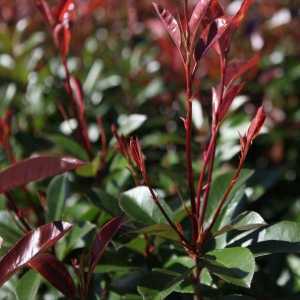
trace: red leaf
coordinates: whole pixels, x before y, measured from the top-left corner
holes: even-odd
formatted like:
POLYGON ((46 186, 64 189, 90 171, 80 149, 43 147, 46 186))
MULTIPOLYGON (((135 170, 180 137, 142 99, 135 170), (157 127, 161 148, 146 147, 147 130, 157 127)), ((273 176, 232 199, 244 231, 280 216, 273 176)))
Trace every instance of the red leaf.
POLYGON ((229 24, 227 19, 225 18, 217 18, 211 23, 201 35, 201 37, 195 49, 195 58, 197 61, 201 59, 201 57, 205 55, 208 51, 222 36, 229 24))
POLYGON ((4 256, 0 262, 0 287, 17 271, 28 263, 38 254, 45 251, 49 248, 55 245, 55 243, 65 235, 67 231, 71 230, 72 225, 68 223, 64 222, 56 222, 44 225, 28 233, 11 248, 8 253, 4 256))
POLYGON ((70 17, 69 14, 75 9, 75 5, 74 0, 63 0, 60 5, 58 9, 57 18, 57 22, 62 23, 67 20, 68 22, 70 17))
POLYGON ((220 4, 218 0, 212 0, 208 8, 204 17, 203 16, 202 24, 204 28, 216 19, 222 16, 224 16, 224 11, 220 4))
POLYGON ((60 50, 63 57, 64 57, 65 59, 69 52, 71 39, 71 32, 68 24, 61 24, 59 23, 54 27, 53 34, 55 42, 57 46, 60 50))
POLYGON ((121 217, 115 217, 115 218, 111 220, 103 226, 99 233, 97 234, 94 242, 92 246, 92 249, 90 261, 90 272, 93 272, 95 269, 97 264, 101 258, 108 244, 112 239, 114 235, 118 232, 123 223, 123 218, 121 217))
POLYGON ((61 262, 54 256, 50 254, 46 253, 41 253, 32 259, 28 264, 31 268, 35 270, 39 273, 52 284, 55 288, 61 292, 66 296, 73 299, 76 293, 75 285, 72 278, 65 265, 61 262))
POLYGON ((177 48, 180 49, 181 45, 181 32, 180 27, 177 21, 171 13, 166 9, 162 7, 155 3, 153 3, 154 8, 162 23, 172 39, 177 48))
POLYGON ((74 158, 64 157, 59 157, 39 156, 24 160, 12 165, 0 173, 0 193, 4 193, 8 191, 17 187, 23 186, 31 182, 45 179, 48 177, 52 177, 57 175, 63 173, 76 169, 76 168, 81 166, 85 163, 74 158))
POLYGON ((253 0, 244 0, 239 10, 235 16, 231 17, 231 19, 230 24, 220 40, 218 52, 226 55, 229 51, 231 38, 233 34, 238 28, 241 24, 244 19, 249 8, 252 3, 253 0))
POLYGON ((232 103, 236 96, 240 93, 244 86, 244 83, 242 83, 232 87, 231 89, 227 90, 223 100, 219 108, 218 117, 221 122, 225 117, 232 103))
POLYGON ((266 117, 266 115, 263 106, 261 106, 257 111, 255 116, 251 123, 246 135, 248 145, 250 145, 259 133, 261 129, 264 124, 266 117))
POLYGON ((246 61, 242 61, 236 60, 233 61, 227 66, 225 76, 225 85, 227 86, 229 85, 239 77, 243 75, 248 71, 253 68, 256 67, 259 62, 260 58, 260 55, 256 54, 250 59, 246 61))
POLYGON ((50 8, 48 4, 45 0, 36 0, 35 2, 37 7, 40 11, 42 15, 48 24, 52 27, 54 24, 55 23, 53 15, 50 8))
POLYGON ((204 17, 207 11, 210 4, 211 0, 198 0, 198 2, 195 7, 191 16, 189 23, 189 28, 192 35, 197 35, 197 33, 201 24, 202 20, 204 17))

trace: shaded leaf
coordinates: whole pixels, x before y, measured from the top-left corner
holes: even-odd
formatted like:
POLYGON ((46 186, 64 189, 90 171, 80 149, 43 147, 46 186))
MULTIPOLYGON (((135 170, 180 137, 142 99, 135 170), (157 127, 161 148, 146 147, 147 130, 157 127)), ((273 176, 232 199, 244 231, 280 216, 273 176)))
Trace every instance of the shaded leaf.
POLYGON ((105 250, 108 244, 119 230, 124 222, 123 217, 116 217, 104 225, 96 236, 95 240, 92 246, 91 256, 90 261, 90 272, 94 272, 95 269, 105 250))
POLYGON ((176 291, 176 290, 184 280, 184 277, 179 274, 175 272, 164 270, 154 270, 142 279, 142 283, 139 284, 138 289, 139 294, 141 295, 143 300, 162 300, 169 296, 171 293, 176 291))
POLYGON ((154 8, 162 23, 172 39, 177 48, 180 49, 181 45, 181 31, 179 25, 177 21, 171 13, 166 9, 155 3, 153 3, 154 8))
MULTIPOLYGON (((145 224, 149 225, 166 223, 165 217, 164 217, 159 209, 155 203, 149 190, 147 186, 139 186, 123 193, 120 200, 120 206, 123 211, 130 217, 141 224, 145 224)), ((160 197, 160 203, 164 208, 168 215, 172 218, 173 213, 168 205, 160 197)))
POLYGON ((69 190, 69 183, 68 176, 69 175, 65 174, 56 177, 51 181, 47 190, 47 197, 48 211, 47 218, 48 222, 60 220, 63 214, 64 207, 65 205, 65 201, 68 196, 69 190))
POLYGON ((72 155, 79 159, 87 161, 89 158, 84 149, 77 142, 70 138, 62 135, 56 134, 55 135, 51 135, 47 137, 50 141, 54 143, 55 146, 64 151, 68 154, 72 155))
POLYGON ((56 222, 44 225, 28 233, 12 247, 6 255, 1 259, 0 264, 0 287, 17 271, 25 265, 30 262, 30 260, 40 253, 55 245, 55 243, 65 235, 67 231, 71 230, 72 225, 68 223, 64 222, 56 222))
POLYGON ((83 162, 73 158, 63 157, 36 156, 16 163, 0 173, 0 193, 6 192, 17 187, 23 186, 31 182, 42 180, 63 173, 73 170, 84 164, 83 162))
POLYGON ((225 281, 234 285, 250 288, 255 269, 255 260, 250 250, 246 248, 238 247, 233 248, 228 248, 217 250, 212 251, 207 253, 204 257, 204 262, 209 271, 219 277, 225 281))
POLYGON ((16 291, 18 298, 18 300, 33 300, 37 299, 38 290, 41 283, 41 276, 37 273, 31 270, 29 270, 19 279, 17 284, 16 291))
POLYGON ((226 86, 230 85, 230 84, 241 76, 242 76, 251 69, 255 67, 256 67, 259 62, 261 56, 257 54, 253 56, 253 57, 246 61, 236 60, 232 60, 234 61, 230 62, 226 69, 225 76, 225 84, 226 86))
POLYGON ((112 216, 116 215, 120 215, 121 211, 122 212, 119 206, 119 203, 117 198, 111 195, 100 189, 94 188, 88 192, 88 197, 91 202, 96 206, 102 209, 112 215, 112 216))
POLYGON ((166 224, 154 224, 156 225, 151 225, 140 230, 137 232, 149 235, 152 235, 172 240, 179 241, 179 239, 178 235, 170 225, 166 224))
POLYGON ((46 253, 41 253, 34 257, 28 264, 31 268, 35 270, 39 273, 57 289, 61 292, 66 296, 70 298, 74 298, 76 291, 74 283, 72 278, 65 265, 61 262, 54 256, 50 254, 46 253))
MULTIPOLYGON (((207 209, 206 219, 209 220, 213 213, 216 206, 217 206, 218 202, 222 197, 226 191, 227 187, 231 180, 234 174, 234 170, 233 172, 230 172, 223 174, 220 175, 213 180, 211 191, 209 198, 207 209)), ((239 193, 240 196, 239 199, 235 199, 235 196, 238 195, 239 190, 248 179, 253 175, 253 171, 245 169, 246 170, 242 170, 241 174, 233 189, 228 198, 227 206, 229 204, 232 199, 234 199, 238 202, 241 198, 243 195, 243 193, 239 193)))

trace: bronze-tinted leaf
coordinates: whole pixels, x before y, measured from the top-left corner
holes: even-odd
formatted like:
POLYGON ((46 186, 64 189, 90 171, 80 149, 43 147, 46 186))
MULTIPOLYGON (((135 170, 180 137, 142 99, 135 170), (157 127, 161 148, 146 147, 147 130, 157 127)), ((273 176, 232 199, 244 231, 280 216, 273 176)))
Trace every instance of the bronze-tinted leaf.
POLYGON ((210 4, 211 0, 198 0, 198 2, 195 7, 193 11, 189 22, 189 26, 190 32, 194 35, 196 35, 201 24, 202 20, 206 14, 208 8, 210 4))
POLYGON ((69 15, 75 8, 74 0, 63 0, 60 5, 58 9, 57 16, 57 22, 62 23, 67 19, 65 18, 69 19, 69 15))
POLYGON ((166 9, 155 3, 153 3, 154 8, 162 23, 172 39, 177 48, 180 49, 181 45, 181 32, 180 27, 177 21, 171 13, 166 9))
POLYGON ((259 62, 260 58, 260 55, 256 54, 250 59, 246 61, 236 60, 230 62, 226 69, 225 76, 225 85, 227 86, 229 85, 241 76, 242 76, 251 69, 256 67, 259 62))
POLYGON ((65 265, 61 262, 54 256, 50 254, 46 253, 41 253, 32 259, 27 265, 38 272, 46 279, 57 289, 61 292, 66 296, 70 298, 74 298, 76 291, 74 283, 72 278, 65 265))
POLYGON ((100 231, 96 236, 95 240, 92 246, 91 256, 90 261, 90 272, 94 271, 97 264, 101 258, 108 244, 121 227, 123 223, 123 218, 121 217, 116 217, 104 225, 100 231))
POLYGON ((72 226, 70 223, 62 222, 56 222, 44 225, 28 233, 11 248, 8 253, 4 256, 0 262, 0 286, 2 286, 14 273, 27 264, 37 255, 51 247, 60 239, 70 230, 72 226))
POLYGON ((66 157, 58 157, 40 156, 30 158, 16 163, 12 165, 0 173, 0 193, 6 192, 17 187, 23 186, 31 182, 45 179, 48 177, 52 177, 57 175, 63 173, 76 169, 76 168, 81 166, 85 163, 74 158, 66 157))
POLYGON ((222 36, 229 24, 227 19, 225 17, 221 17, 216 19, 204 30, 198 43, 196 46, 195 51, 195 57, 196 61, 200 60, 202 56, 204 56, 208 51, 222 36))

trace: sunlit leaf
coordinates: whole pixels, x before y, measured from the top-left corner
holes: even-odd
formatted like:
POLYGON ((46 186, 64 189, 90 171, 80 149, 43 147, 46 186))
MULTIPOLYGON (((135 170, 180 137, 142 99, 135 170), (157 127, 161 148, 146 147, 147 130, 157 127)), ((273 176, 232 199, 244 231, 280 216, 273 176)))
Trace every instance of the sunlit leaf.
POLYGON ((11 248, 5 256, 1 259, 0 264, 0 287, 17 271, 28 263, 37 255, 42 252, 55 245, 55 243, 65 235, 67 231, 71 230, 72 225, 68 223, 64 222, 56 222, 44 225, 28 233, 11 248))

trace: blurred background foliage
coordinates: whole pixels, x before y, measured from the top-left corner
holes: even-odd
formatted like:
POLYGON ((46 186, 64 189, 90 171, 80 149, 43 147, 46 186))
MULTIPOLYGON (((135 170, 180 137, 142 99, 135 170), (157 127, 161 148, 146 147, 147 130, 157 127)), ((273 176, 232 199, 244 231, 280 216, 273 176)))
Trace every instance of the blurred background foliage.
MULTIPOLYGON (((90 138, 96 154, 100 149, 98 142, 100 132, 96 122, 96 117, 102 117, 105 131, 112 146, 114 142, 110 128, 112 124, 117 124, 124 135, 134 134, 141 138, 154 185, 164 191, 167 199, 176 201, 178 191, 184 194, 187 189, 183 174, 184 148, 184 131, 181 119, 184 113, 182 69, 174 47, 153 12, 150 0, 77 0, 77 14, 74 19, 71 52, 68 62, 71 70, 83 83, 90 138)), ((261 62, 258 69, 251 74, 242 95, 235 100, 235 110, 224 124, 219 141, 217 168, 224 171, 235 164, 238 151, 238 131, 243 132, 258 105, 264 103, 269 117, 264 133, 254 144, 247 162, 247 168, 257 169, 246 190, 247 197, 246 208, 257 211, 270 223, 284 219, 300 221, 299 171, 300 167, 300 16, 299 0, 257 0, 254 5, 243 27, 236 36, 231 56, 240 59, 250 57, 255 51, 261 54, 261 62)), ((8 111, 12 112, 12 144, 18 159, 25 158, 35 153, 65 153, 86 160, 86 154, 74 140, 76 125, 76 120, 62 117, 62 107, 68 112, 69 104, 63 85, 64 73, 56 50, 51 40, 51 36, 31 0, 0 0, 0 118, 8 111)), ((300 299, 300 257, 296 255, 276 255, 260 259, 252 294, 261 295, 260 299, 300 299)), ((218 58, 212 53, 208 53, 199 72, 199 91, 194 108, 194 171, 199 172, 200 155, 208 135, 208 117, 210 109, 210 88, 218 79, 218 58)), ((123 160, 110 146, 108 167, 101 181, 101 192, 117 199, 120 193, 134 185, 123 160)), ((100 208, 105 204, 105 197, 101 197, 101 204, 96 206, 73 195, 68 201, 64 215, 65 219, 84 224, 87 233, 90 229, 85 221, 102 223, 109 217, 100 208)), ((1 200, 0 223, 0 236, 9 225, 9 217, 1 200)), ((9 228, 6 248, 17 239, 19 233, 17 228, 9 228)), ((159 1, 175 12, 183 5, 182 1, 159 1)), ((239 8, 240 1, 224 1, 232 14, 239 8)), ((71 184, 76 185, 80 180, 80 189, 89 184, 88 179, 73 179, 71 184)), ((33 191, 45 189, 47 183, 38 183, 32 191, 32 197, 37 197, 33 191)), ((9 165, 4 153, 0 152, 0 167, 9 165)), ((68 245, 62 245, 61 258, 68 254, 68 245)), ((16 192, 16 196, 22 205, 24 196, 16 192)), ((51 289, 42 288, 41 293, 50 293, 51 289)), ((120 278, 115 284, 122 285, 120 278)))

